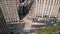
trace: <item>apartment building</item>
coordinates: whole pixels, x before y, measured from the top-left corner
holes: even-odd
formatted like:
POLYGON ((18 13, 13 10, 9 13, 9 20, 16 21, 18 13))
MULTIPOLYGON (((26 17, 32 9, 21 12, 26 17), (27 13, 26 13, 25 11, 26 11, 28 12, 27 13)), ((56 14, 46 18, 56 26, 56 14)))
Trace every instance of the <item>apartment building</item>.
POLYGON ((58 12, 60 7, 60 0, 34 0, 34 3, 31 8, 30 13, 32 13, 31 16, 32 14, 36 17, 42 17, 42 18, 46 17, 50 18, 50 17, 58 17, 57 14, 58 16, 58 12), (32 9, 32 7, 33 7, 33 8, 32 9))

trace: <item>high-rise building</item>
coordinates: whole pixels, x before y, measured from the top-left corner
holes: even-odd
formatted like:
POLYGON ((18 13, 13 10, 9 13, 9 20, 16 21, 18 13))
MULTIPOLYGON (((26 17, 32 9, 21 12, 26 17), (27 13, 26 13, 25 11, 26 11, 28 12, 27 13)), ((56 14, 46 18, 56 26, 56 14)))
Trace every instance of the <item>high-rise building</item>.
POLYGON ((50 17, 48 18, 52 17, 59 17, 57 16, 58 14, 58 13, 60 6, 60 0, 34 0, 34 4, 32 6, 30 11, 32 11, 34 13, 35 17, 50 17), (33 8, 32 9, 32 7, 33 7, 33 8))
POLYGON ((0 9, 0 34, 8 34, 7 31, 8 29, 6 27, 5 20, 1 10, 1 6, 0 9))
POLYGON ((3 16, 4 14, 5 21, 9 23, 10 21, 10 23, 13 22, 19 22, 19 18, 17 8, 16 3, 17 5, 16 0, 0 0, 1 1, 0 4, 2 6, 0 6, 2 10, 3 16))
POLYGON ((19 23, 19 18, 17 8, 18 1, 17 3, 16 0, 0 0, 0 7, 5 21, 4 23, 5 23, 8 33, 9 34, 20 34, 22 27, 21 29, 22 26, 20 22, 19 23))

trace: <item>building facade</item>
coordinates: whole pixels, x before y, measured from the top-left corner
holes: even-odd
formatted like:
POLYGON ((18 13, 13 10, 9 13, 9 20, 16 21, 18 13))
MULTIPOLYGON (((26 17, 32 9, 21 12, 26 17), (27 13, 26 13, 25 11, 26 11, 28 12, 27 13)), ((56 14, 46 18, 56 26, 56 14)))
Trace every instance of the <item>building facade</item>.
POLYGON ((50 17, 48 18, 52 17, 59 17, 57 16, 58 14, 58 13, 60 6, 60 0, 34 0, 34 3, 31 8, 30 13, 31 13, 36 17, 50 17), (33 7, 33 8, 32 9, 32 7, 33 7))
MULTIPOLYGON (((17 4, 19 3, 15 0, 0 0, 0 6, 2 13, 4 17, 5 22, 4 22, 6 26, 8 33, 9 34, 20 34, 22 28, 21 27, 23 26, 19 24, 23 24, 19 22, 19 17, 17 9, 17 4)), ((3 22, 3 21, 2 20, 2 22, 3 22)), ((5 27, 5 26, 4 25, 4 27, 5 27)))
POLYGON ((0 4, 2 6, 0 6, 2 10, 2 12, 4 16, 6 22, 13 22, 17 21, 18 23, 19 19, 18 12, 17 11, 16 0, 0 0, 1 1, 0 4))
POLYGON ((4 17, 2 13, 1 6, 0 8, 0 34, 8 34, 7 31, 7 30, 4 17))

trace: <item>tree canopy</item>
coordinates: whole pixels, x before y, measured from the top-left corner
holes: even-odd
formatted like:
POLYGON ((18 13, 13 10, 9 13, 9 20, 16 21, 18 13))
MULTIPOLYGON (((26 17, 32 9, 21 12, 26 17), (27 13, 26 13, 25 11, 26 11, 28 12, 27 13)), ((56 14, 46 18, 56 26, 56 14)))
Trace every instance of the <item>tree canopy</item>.
POLYGON ((49 26, 45 28, 46 29, 39 30, 38 29, 37 34, 54 34, 51 32, 55 32, 60 30, 60 26, 49 26))

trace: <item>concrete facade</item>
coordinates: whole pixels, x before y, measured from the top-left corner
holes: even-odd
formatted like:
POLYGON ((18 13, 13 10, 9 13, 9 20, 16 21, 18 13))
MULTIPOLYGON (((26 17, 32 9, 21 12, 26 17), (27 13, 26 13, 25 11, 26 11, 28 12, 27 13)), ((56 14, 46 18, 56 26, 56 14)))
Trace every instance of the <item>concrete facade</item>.
POLYGON ((6 22, 18 22, 19 20, 18 11, 17 13, 17 8, 16 3, 17 5, 16 0, 0 0, 1 2, 0 1, 0 6, 2 10, 2 12, 4 16, 6 22))
POLYGON ((7 26, 5 27, 7 29, 8 32, 7 32, 8 34, 20 34, 21 30, 22 27, 24 26, 20 25, 21 23, 19 22, 18 10, 17 10, 17 5, 19 5, 19 3, 18 0, 17 1, 16 0, 0 0, 0 7, 4 17, 4 16, 5 22, 4 21, 5 25, 7 26), (5 22, 6 22, 6 23, 5 22), (19 25, 18 24, 19 24, 19 25))
POLYGON ((33 16, 32 14, 34 14, 34 17, 36 17, 36 16, 44 17, 44 16, 47 16, 47 17, 57 17, 58 16, 59 7, 60 7, 60 0, 34 0, 34 2, 33 4, 30 11, 30 14, 33 16), (31 13, 33 13, 31 14, 31 13))

